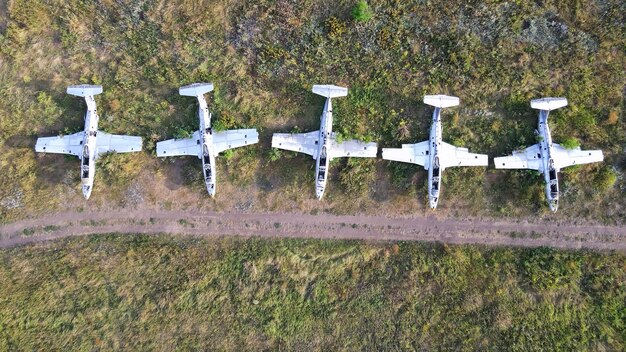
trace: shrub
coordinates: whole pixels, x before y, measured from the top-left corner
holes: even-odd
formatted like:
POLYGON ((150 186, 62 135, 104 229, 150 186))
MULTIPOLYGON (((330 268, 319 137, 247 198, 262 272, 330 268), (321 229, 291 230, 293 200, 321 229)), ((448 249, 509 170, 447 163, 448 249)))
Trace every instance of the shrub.
POLYGON ((271 148, 268 152, 268 157, 269 161, 274 162, 280 159, 282 155, 281 150, 276 148, 271 148))
POLYGON ((567 137, 569 138, 566 138, 560 143, 562 147, 563 147, 566 149, 571 150, 576 148, 580 146, 580 144, 578 140, 576 138, 572 137, 567 137))
POLYGON ((234 150, 232 149, 227 149, 229 150, 225 150, 221 155, 222 158, 227 161, 233 158, 234 154, 234 150))
POLYGON ((224 121, 220 119, 218 119, 213 121, 212 122, 212 129, 214 132, 218 132, 223 131, 228 129, 228 127, 226 127, 224 121))
POLYGON ((371 9, 365 0, 359 0, 352 10, 352 16, 355 21, 361 22, 365 22, 369 20, 373 17, 373 13, 371 9))
POLYGON ((177 128, 173 135, 174 138, 177 139, 181 139, 190 138, 192 134, 183 128, 177 128))
POLYGON ((611 167, 606 166, 603 167, 595 178, 594 182, 597 188, 603 191, 607 190, 613 187, 617 180, 617 176, 615 172, 611 167))

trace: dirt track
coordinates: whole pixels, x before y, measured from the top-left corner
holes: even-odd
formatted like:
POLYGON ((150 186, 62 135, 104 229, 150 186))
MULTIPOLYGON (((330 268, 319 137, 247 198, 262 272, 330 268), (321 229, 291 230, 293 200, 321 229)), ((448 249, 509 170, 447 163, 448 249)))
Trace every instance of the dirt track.
POLYGON ((221 236, 226 235, 333 239, 436 241, 459 244, 464 243, 531 247, 544 246, 573 249, 577 248, 626 250, 626 228, 609 226, 579 226, 540 222, 536 223, 472 219, 468 220, 419 216, 407 218, 393 218, 362 216, 347 216, 296 214, 226 213, 183 211, 143 210, 139 211, 82 212, 78 213, 73 212, 52 214, 45 217, 20 221, 0 226, 0 248, 67 237, 104 233, 142 233, 146 234, 165 233, 198 236, 221 236))

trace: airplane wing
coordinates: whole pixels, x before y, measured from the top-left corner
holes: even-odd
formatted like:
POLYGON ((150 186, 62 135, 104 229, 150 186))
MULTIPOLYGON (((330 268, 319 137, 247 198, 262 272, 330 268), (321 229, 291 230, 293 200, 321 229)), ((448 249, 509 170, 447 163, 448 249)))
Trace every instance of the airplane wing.
POLYGON ((424 166, 428 168, 427 164, 429 159, 428 160, 429 143, 428 141, 424 141, 416 144, 403 144, 401 148, 383 148, 382 158, 388 160, 410 163, 418 164, 424 166))
POLYGON ((46 137, 38 138, 36 143, 35 150, 38 152, 53 153, 66 154, 78 156, 82 153, 82 147, 84 132, 80 132, 70 135, 54 137, 46 137))
POLYGON ((130 152, 137 152, 142 150, 142 141, 141 137, 121 135, 114 135, 99 131, 97 133, 96 149, 97 147, 97 154, 105 153, 110 152, 125 153, 130 152))
POLYGON ((200 136, 199 131, 195 131, 190 138, 174 139, 158 142, 156 146, 157 150, 157 156, 161 157, 176 156, 183 156, 190 155, 200 157, 202 149, 200 136))
POLYGON ((562 147, 561 145, 554 143, 552 150, 552 156, 556 168, 560 170, 561 169, 569 166, 603 161, 603 154, 601 150, 580 150, 580 148, 569 150, 562 147))
POLYGON ((444 168, 458 166, 488 166, 488 156, 484 154, 469 153, 468 148, 457 147, 444 142, 438 149, 440 166, 444 168))
POLYGON ((236 130, 231 130, 216 132, 213 133, 213 140, 214 150, 216 154, 217 154, 226 150, 240 147, 252 144, 258 143, 258 132, 254 129, 240 129, 236 130))
POLYGON ((499 169, 530 169, 540 171, 542 172, 540 146, 536 144, 521 151, 514 151, 512 156, 500 157, 494 158, 495 167, 499 169))
POLYGON ((328 152, 330 158, 345 157, 376 157, 377 153, 377 144, 374 142, 370 142, 368 143, 356 140, 347 140, 349 141, 338 142, 334 142, 332 146, 328 152))
POLYGON ((306 133, 275 133, 272 138, 272 147, 277 148, 304 153, 310 155, 315 159, 317 158, 319 139, 319 131, 320 130, 306 133))

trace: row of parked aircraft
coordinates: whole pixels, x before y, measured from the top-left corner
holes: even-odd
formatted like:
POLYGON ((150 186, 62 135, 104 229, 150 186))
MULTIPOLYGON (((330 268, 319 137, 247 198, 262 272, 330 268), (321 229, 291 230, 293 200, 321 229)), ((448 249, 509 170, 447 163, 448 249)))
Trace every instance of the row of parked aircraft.
MULTIPOLYGON (((68 154, 78 156, 81 160, 81 181, 84 198, 89 198, 93 188, 95 169, 95 161, 100 154, 111 152, 123 153, 142 151, 141 137, 108 134, 98 130, 98 116, 94 96, 103 92, 101 86, 87 85, 68 86, 67 93, 85 98, 87 106, 84 131, 65 136, 38 138, 35 148, 37 152, 68 154)), ((555 212, 558 208, 559 191, 557 174, 563 167, 602 161, 604 156, 601 150, 584 151, 579 148, 567 149, 552 141, 547 121, 550 111, 567 105, 566 98, 544 98, 531 101, 531 107, 540 110, 538 133, 540 142, 521 151, 514 151, 511 156, 493 158, 497 169, 530 169, 543 173, 546 183, 546 197, 551 210, 555 212)), ((422 165, 428 172, 429 206, 436 209, 440 196, 442 172, 448 167, 465 166, 488 166, 488 155, 471 153, 466 148, 456 147, 442 141, 441 109, 459 105, 459 98, 443 95, 429 95, 424 97, 424 103, 435 107, 433 114, 429 140, 414 144, 403 144, 401 148, 382 148, 382 159, 422 165)), ((312 91, 317 94, 326 97, 319 130, 306 133, 275 133, 272 138, 272 147, 309 154, 316 162, 315 180, 317 198, 322 199, 326 187, 330 160, 339 157, 377 157, 377 143, 354 140, 338 141, 332 129, 332 98, 347 96, 349 89, 332 85, 314 85, 312 91)), ((216 190, 215 157, 226 150, 258 143, 258 132, 254 129, 243 129, 220 131, 213 131, 211 127, 211 116, 204 94, 213 90, 213 83, 197 83, 179 88, 180 95, 197 97, 198 104, 199 129, 189 138, 167 140, 157 143, 157 156, 161 157, 193 155, 201 159, 206 187, 209 194, 214 197, 216 190)))

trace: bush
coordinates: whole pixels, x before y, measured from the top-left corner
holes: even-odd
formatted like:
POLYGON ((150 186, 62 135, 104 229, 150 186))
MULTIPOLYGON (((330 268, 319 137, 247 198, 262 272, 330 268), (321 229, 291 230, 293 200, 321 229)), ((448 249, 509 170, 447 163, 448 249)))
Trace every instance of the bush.
POLYGON ((352 16, 355 21, 361 22, 365 22, 369 20, 373 17, 373 13, 371 9, 365 0, 359 0, 352 10, 352 16))
POLYGON ((268 152, 268 157, 269 161, 274 162, 280 159, 282 155, 282 153, 280 149, 275 148, 271 148, 268 152))
POLYGON ((223 159, 228 161, 229 160, 233 158, 234 154, 234 150, 232 149, 228 149, 223 152, 222 152, 221 156, 223 159))
POLYGON ((174 138, 177 139, 181 139, 190 138, 192 135, 193 134, 189 132, 183 128, 177 128, 173 135, 174 138))
POLYGON ((576 138, 572 137, 567 137, 569 138, 566 138, 560 143, 562 147, 563 147, 566 149, 571 150, 576 148, 580 146, 580 144, 578 140, 576 138))
POLYGON ((617 176, 614 170, 608 166, 603 167, 595 178, 594 182, 596 186, 599 190, 604 191, 609 189, 613 187, 617 180, 617 176))

